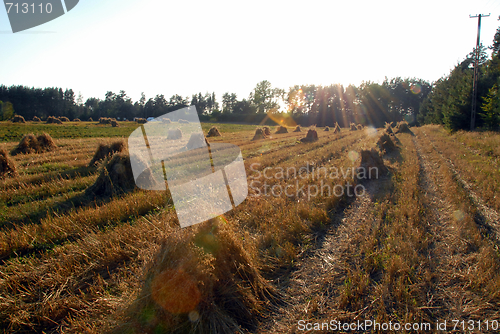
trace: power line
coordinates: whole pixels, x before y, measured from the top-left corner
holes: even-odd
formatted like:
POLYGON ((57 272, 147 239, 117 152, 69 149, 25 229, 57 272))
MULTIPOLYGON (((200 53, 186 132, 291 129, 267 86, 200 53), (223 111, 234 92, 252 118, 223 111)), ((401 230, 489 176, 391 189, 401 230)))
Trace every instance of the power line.
POLYGON ((474 16, 469 15, 470 18, 478 18, 478 25, 477 40, 475 52, 475 58, 473 80, 473 93, 472 102, 471 121, 470 130, 473 131, 475 126, 476 109, 477 99, 477 90, 479 71, 478 72, 479 62, 479 51, 480 39, 481 17, 489 17, 490 15, 479 14, 474 16))

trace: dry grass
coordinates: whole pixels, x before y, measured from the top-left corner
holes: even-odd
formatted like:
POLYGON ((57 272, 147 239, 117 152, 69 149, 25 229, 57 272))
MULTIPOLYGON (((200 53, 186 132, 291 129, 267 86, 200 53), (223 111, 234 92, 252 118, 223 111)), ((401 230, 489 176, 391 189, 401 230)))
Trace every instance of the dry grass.
POLYGON ((377 145, 382 153, 389 153, 397 150, 397 148, 392 139, 391 136, 384 132, 379 138, 377 142, 377 145))
POLYGON ((399 122, 398 121, 396 128, 395 126, 394 131, 397 135, 397 133, 412 133, 409 126, 407 122, 403 121, 399 122))
POLYGON ((279 125, 276 129, 276 133, 275 131, 276 134, 281 134, 288 133, 288 129, 285 127, 280 125, 280 127, 279 125))
POLYGON ((26 122, 23 116, 19 115, 14 115, 13 119, 12 117, 12 122, 15 123, 26 123, 26 122))
POLYGON ((112 118, 105 117, 101 117, 101 119, 100 117, 98 121, 100 125, 101 124, 112 124, 114 120, 116 123, 116 119, 112 118))
POLYGON ((261 128, 257 128, 255 131, 254 138, 253 136, 252 141, 260 140, 262 139, 266 139, 266 136, 263 129, 261 128))
POLYGON ((169 129, 167 133, 167 140, 174 140, 181 139, 182 137, 182 131, 178 128, 174 128, 176 129, 169 129))
MULTIPOLYGON (((130 192, 136 189, 136 184, 132 170, 130 159, 127 153, 116 153, 102 169, 95 183, 86 189, 85 193, 90 196, 101 198, 109 197, 125 193, 130 192)), ((148 185, 153 185, 155 182, 150 170, 148 168, 141 176, 141 184, 148 185)))
POLYGON ((318 135, 316 130, 314 129, 309 129, 306 135, 306 137, 300 139, 301 142, 308 142, 306 143, 317 141, 318 139, 318 135))
POLYGON ((89 167, 92 167, 115 153, 126 152, 126 147, 125 143, 122 139, 111 143, 100 143, 97 149, 94 154, 94 155, 89 164, 89 167))
POLYGON ((369 150, 365 149, 361 150, 360 155, 361 158, 360 167, 364 168, 367 178, 371 179, 373 177, 377 178, 381 177, 388 172, 388 170, 384 162, 380 153, 377 149, 373 148, 369 150))
POLYGON ((0 150, 0 179, 2 179, 8 177, 15 177, 18 175, 17 172, 16 167, 14 163, 9 157, 6 151, 4 150, 0 150))
POLYGON ((203 147, 206 146, 204 145, 209 146, 209 144, 207 140, 203 134, 201 133, 192 133, 186 146, 186 150, 190 150, 203 147))
POLYGON ((255 250, 246 246, 239 237, 238 231, 219 220, 214 220, 191 228, 179 230, 167 236, 146 277, 145 285, 138 298, 130 308, 128 322, 115 332, 133 328, 132 333, 154 332, 160 330, 171 333, 231 333, 238 332, 242 326, 248 328, 255 324, 257 319, 266 312, 274 289, 262 276, 255 261, 255 250))
POLYGON ((63 124, 63 123, 60 119, 53 116, 48 116, 48 117, 46 121, 47 124, 63 124))
POLYGON ((221 135, 221 134, 218 128, 214 126, 210 128, 208 132, 207 137, 220 137, 221 135))
POLYGON ((11 155, 24 154, 39 153, 56 150, 57 146, 54 141, 49 134, 43 133, 37 137, 33 134, 29 134, 24 136, 16 147, 11 151, 11 155))
POLYGON ((334 128, 333 133, 340 133, 341 131, 341 129, 338 123, 336 123, 334 128))

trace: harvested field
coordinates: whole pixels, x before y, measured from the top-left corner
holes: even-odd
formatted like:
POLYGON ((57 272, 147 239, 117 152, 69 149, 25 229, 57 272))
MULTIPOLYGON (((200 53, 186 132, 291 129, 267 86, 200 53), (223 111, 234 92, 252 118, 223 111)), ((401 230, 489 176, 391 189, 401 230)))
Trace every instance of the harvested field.
MULTIPOLYGON (((264 128, 227 124, 216 124, 225 137, 212 139, 236 145, 241 149, 248 183, 248 197, 232 210, 203 223, 181 229, 170 192, 137 189, 124 141, 139 124, 123 121, 120 128, 82 122, 59 125, 3 122, 17 131, 40 133, 39 125, 56 139, 58 150, 8 156, 22 138, 0 141, 0 174, 5 170, 4 159, 16 167, 17 177, 0 177, 0 322, 3 333, 101 333, 105 332, 150 333, 304 333, 299 324, 331 322, 332 318, 346 324, 366 319, 381 322, 430 324, 429 332, 436 332, 435 323, 449 318, 460 321, 499 320, 500 303, 500 200, 500 134, 491 132, 448 132, 438 126, 411 127, 411 133, 402 132, 390 135, 381 127, 374 136, 364 131, 320 131, 309 129, 305 138, 315 138, 303 145, 294 132, 266 136, 264 128), (95 147, 121 141, 121 149, 101 149, 98 159, 95 147)), ((188 141, 187 135, 180 140, 192 148, 206 140, 203 135, 188 141)), ((155 182, 150 174, 142 173, 143 181, 155 182)), ((204 134, 215 124, 202 124, 204 134)), ((447 332, 454 330, 448 321, 447 332)))

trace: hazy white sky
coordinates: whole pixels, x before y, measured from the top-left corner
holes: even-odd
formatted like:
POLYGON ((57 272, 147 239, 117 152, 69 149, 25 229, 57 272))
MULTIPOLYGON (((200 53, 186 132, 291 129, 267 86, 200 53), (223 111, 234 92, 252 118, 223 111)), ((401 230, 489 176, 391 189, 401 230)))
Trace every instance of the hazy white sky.
POLYGON ((163 93, 167 99, 173 94, 188 95, 215 91, 219 100, 223 92, 235 92, 240 99, 246 97, 259 81, 269 80, 273 86, 286 89, 295 84, 360 84, 362 80, 382 82, 385 76, 418 77, 432 82, 446 74, 474 48, 476 39, 477 19, 469 19, 469 14, 492 14, 482 20, 481 41, 490 46, 499 23, 500 0, 452 1, 431 0, 397 1, 278 1, 274 0, 258 1, 81 0, 75 8, 63 16, 43 25, 15 34, 11 30, 5 8, 0 6, 0 84, 71 88, 85 98, 92 97, 104 98, 106 92, 124 90, 135 102, 143 90, 148 98, 163 93))

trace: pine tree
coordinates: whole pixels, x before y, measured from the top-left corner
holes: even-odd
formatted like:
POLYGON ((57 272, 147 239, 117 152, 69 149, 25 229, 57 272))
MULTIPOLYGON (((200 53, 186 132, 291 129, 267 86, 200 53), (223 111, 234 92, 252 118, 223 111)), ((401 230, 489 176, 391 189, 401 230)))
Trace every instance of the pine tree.
POLYGON ((489 89, 488 95, 484 98, 484 102, 482 106, 482 111, 480 115, 484 123, 485 128, 489 130, 498 130, 500 123, 500 97, 498 94, 498 85, 496 84, 489 89))

